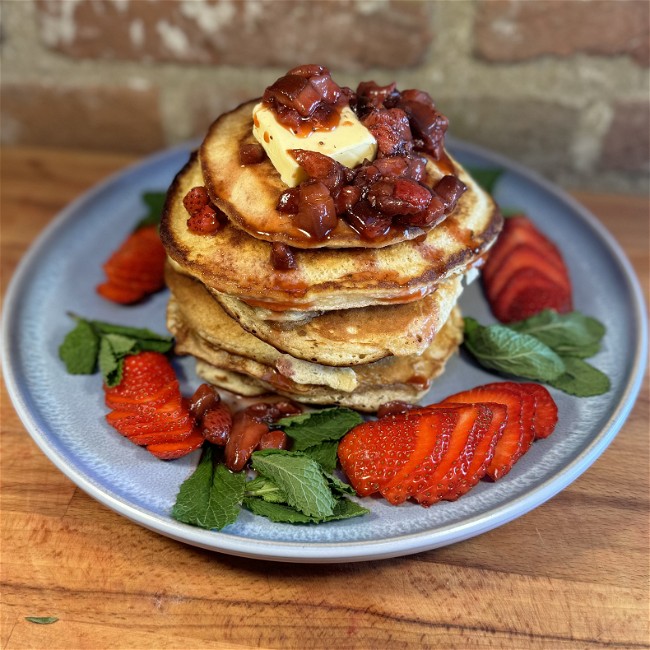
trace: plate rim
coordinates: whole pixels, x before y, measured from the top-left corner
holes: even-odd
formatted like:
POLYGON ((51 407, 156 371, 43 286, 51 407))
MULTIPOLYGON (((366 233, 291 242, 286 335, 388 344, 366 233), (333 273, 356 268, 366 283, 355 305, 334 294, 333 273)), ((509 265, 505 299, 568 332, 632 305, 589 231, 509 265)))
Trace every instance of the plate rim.
POLYGON ((621 270, 631 297, 634 317, 633 324, 638 333, 633 363, 620 398, 607 422, 576 458, 546 480, 517 497, 477 515, 430 530, 394 536, 379 540, 360 540, 348 542, 297 542, 265 540, 201 529, 152 513, 102 489, 56 449, 29 409, 11 363, 12 356, 11 325, 22 299, 20 288, 28 282, 40 252, 81 208, 114 183, 166 159, 189 151, 197 145, 195 140, 162 150, 113 173, 80 195, 61 210, 39 234, 19 261, 6 289, 3 305, 1 341, 3 375, 9 397, 22 423, 36 444, 51 462, 78 487, 105 506, 137 524, 173 539, 209 550, 255 559, 310 563, 324 563, 377 560, 417 553, 465 540, 510 522, 542 504, 564 489, 593 464, 619 432, 634 406, 643 382, 648 350, 647 320, 644 297, 636 273, 620 245, 600 221, 564 190, 523 165, 486 148, 448 137, 449 149, 479 157, 523 177, 566 205, 595 232, 621 270))

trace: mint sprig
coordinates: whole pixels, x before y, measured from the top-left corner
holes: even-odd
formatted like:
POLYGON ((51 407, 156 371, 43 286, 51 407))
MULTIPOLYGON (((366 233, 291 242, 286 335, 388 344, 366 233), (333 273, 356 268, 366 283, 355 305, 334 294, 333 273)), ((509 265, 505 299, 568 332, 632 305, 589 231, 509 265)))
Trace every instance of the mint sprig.
POLYGON ((289 417, 279 420, 277 424, 293 441, 293 450, 302 451, 328 441, 340 440, 349 430, 363 421, 362 417, 355 411, 345 408, 331 408, 289 417))
POLYGON ((149 191, 142 194, 142 199, 147 208, 147 213, 136 225, 135 230, 145 227, 159 225, 166 198, 166 192, 149 191))
POLYGON ((207 529, 220 530, 236 521, 244 496, 246 478, 244 472, 231 472, 222 464, 215 464, 215 451, 213 445, 205 445, 204 452, 195 472, 181 485, 171 516, 179 521, 207 529))
POLYGON ((607 392, 612 385, 606 375, 583 360, 597 353, 606 328, 597 320, 577 312, 561 314, 551 310, 546 310, 528 319, 507 325, 482 326, 473 318, 465 318, 465 347, 481 365, 494 370, 526 379, 541 381, 572 395, 583 397, 599 395, 607 392))
POLYGON ((465 318, 465 348, 485 367, 517 376, 539 381, 548 381, 559 377, 564 371, 564 366, 559 356, 549 347, 534 337, 527 334, 519 333, 503 325, 492 325, 485 327, 472 318, 465 318))
POLYGON ((159 335, 147 329, 124 326, 99 321, 87 320, 71 314, 76 321, 76 325, 65 337, 59 349, 59 355, 70 374, 93 374, 98 366, 105 384, 110 387, 118 385, 122 377, 124 359, 129 355, 145 351, 157 351, 166 354, 173 346, 173 338, 159 335))
POLYGON ((284 501, 290 506, 308 516, 321 519, 332 515, 336 501, 319 465, 312 459, 298 452, 290 452, 279 450, 264 450, 252 454, 251 460, 252 468, 276 484, 284 497, 284 501))

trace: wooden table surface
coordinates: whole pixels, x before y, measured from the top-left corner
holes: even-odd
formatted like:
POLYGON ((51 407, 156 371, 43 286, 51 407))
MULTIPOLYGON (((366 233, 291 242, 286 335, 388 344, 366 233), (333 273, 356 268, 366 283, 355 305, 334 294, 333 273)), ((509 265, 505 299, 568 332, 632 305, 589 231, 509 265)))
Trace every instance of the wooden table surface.
MULTIPOLYGON (((552 500, 505 526, 453 546, 398 559, 333 565, 294 565, 242 559, 194 548, 141 528, 89 498, 53 466, 32 441, 13 410, 3 383, 1 444, 2 608, 1 647, 10 650, 21 648, 316 648, 648 648, 649 566, 648 509, 648 377, 631 416, 609 448, 587 472, 552 500), (47 626, 26 622, 26 616, 56 616, 59 621, 47 626)), ((2 154, 2 295, 25 249, 64 205, 110 173, 134 161, 128 156, 32 149, 5 149, 2 154)), ((577 198, 593 211, 624 247, 648 294, 648 203, 646 198, 576 193, 577 198)))

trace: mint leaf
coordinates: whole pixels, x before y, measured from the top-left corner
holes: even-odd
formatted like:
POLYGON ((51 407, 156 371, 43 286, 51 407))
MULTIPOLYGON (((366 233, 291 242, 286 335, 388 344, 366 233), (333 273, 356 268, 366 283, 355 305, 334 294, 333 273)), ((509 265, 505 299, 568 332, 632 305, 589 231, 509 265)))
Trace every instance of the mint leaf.
POLYGON ((269 479, 263 476, 259 476, 246 483, 245 494, 248 496, 259 497, 268 502, 279 503, 285 503, 287 499, 275 483, 269 479))
POLYGON ((123 357, 118 357, 113 350, 110 342, 106 337, 102 337, 100 347, 98 360, 99 368, 106 386, 111 387, 117 386, 121 381, 123 373, 123 357))
POLYGON ((338 500, 335 505, 332 514, 324 518, 310 517, 295 509, 287 505, 276 503, 270 503, 258 498, 248 497, 244 499, 243 506, 254 514, 266 517, 272 521, 278 523, 306 524, 313 523, 323 523, 329 521, 340 520, 364 515, 370 511, 353 501, 343 498, 338 500))
POLYGON ((324 521, 340 520, 360 516, 366 514, 370 511, 355 502, 346 498, 340 498, 337 502, 332 515, 324 519, 324 521))
POLYGON ((294 442, 293 448, 297 452, 330 440, 339 440, 353 427, 363 422, 363 418, 354 410, 343 408, 332 408, 281 419, 277 423, 294 442))
POLYGON ((499 205, 499 210, 504 218, 507 218, 516 216, 520 216, 523 214, 523 210, 520 208, 506 207, 499 205))
POLYGON ((486 191, 491 194, 493 193, 497 182, 504 172, 500 169, 490 169, 467 166, 465 168, 473 179, 486 191))
POLYGON ((97 363, 97 359, 99 348, 99 338, 90 323, 83 319, 79 319, 76 325, 65 337, 59 348, 59 356, 66 366, 67 371, 72 374, 90 374, 94 373, 97 363))
POLYGON ((92 326, 99 335, 116 334, 136 339, 142 343, 146 342, 163 343, 169 344, 170 348, 173 341, 172 337, 168 336, 160 335, 146 328, 138 328, 129 326, 125 326, 101 321, 89 321, 92 326))
POLYGON ((548 383, 554 387, 572 395, 580 397, 589 397, 603 394, 609 391, 611 386, 609 378, 602 372, 581 359, 573 357, 563 357, 566 370, 563 374, 548 383))
POLYGON ((520 377, 546 382, 555 379, 564 373, 565 367, 563 361, 553 350, 533 336, 516 332, 502 325, 481 326, 473 319, 465 319, 470 322, 465 331, 466 337, 464 344, 467 350, 485 367, 520 377))
POLYGON ((335 500, 323 475, 320 466, 312 459, 300 453, 290 452, 279 450, 265 450, 252 453, 252 466, 257 472, 273 481, 286 497, 286 502, 306 515, 321 518, 332 515, 335 504, 335 500))
POLYGON ((606 331, 604 325, 595 319, 584 315, 579 312, 573 312, 566 314, 559 314, 552 310, 544 310, 538 314, 525 320, 509 325, 514 331, 530 334, 547 345, 560 355, 586 358, 593 355, 599 350, 600 342, 606 331))
POLYGON ((60 619, 57 617, 33 617, 29 616, 24 619, 29 622, 42 625, 46 625, 54 623, 60 619))
POLYGON ((123 358, 134 351, 137 345, 137 341, 135 339, 125 336, 117 334, 108 334, 102 337, 102 342, 105 341, 109 344, 115 356, 123 358))
POLYGON ((340 495, 347 494, 354 496, 356 495, 356 492, 352 486, 342 481, 332 474, 324 473, 324 475, 333 493, 340 495))
POLYGON ((276 523, 301 523, 303 524, 314 523, 312 517, 306 515, 290 506, 279 503, 270 503, 260 498, 246 497, 243 502, 243 506, 254 514, 266 517, 276 523))
POLYGON ((199 462, 195 470, 181 485, 174 505, 170 514, 176 520, 193 525, 201 525, 197 522, 204 520, 204 511, 209 500, 213 479, 213 463, 214 449, 212 445, 206 444, 199 462))
POLYGON ((245 472, 231 473, 224 465, 218 464, 215 468, 213 463, 215 452, 212 445, 207 445, 195 471, 181 486, 171 513, 174 519, 203 528, 220 530, 237 519, 243 499, 246 479, 245 472))
POLYGON ((142 194, 142 199, 148 210, 147 214, 136 224, 135 231, 143 227, 158 225, 160 221, 166 198, 166 193, 149 191, 142 194))
POLYGON ((89 321, 73 314, 69 314, 77 321, 76 326, 66 336, 59 349, 59 355, 66 365, 67 370, 72 374, 92 374, 98 365, 105 383, 110 387, 118 385, 122 378, 123 360, 127 355, 145 351, 169 352, 173 345, 173 337, 162 336, 147 329, 117 325, 100 321, 89 321))
POLYGON ((239 514, 244 496, 246 477, 246 472, 231 472, 224 464, 218 464, 215 469, 210 496, 202 526, 206 528, 220 530, 226 526, 235 522, 239 514))
POLYGON ((338 440, 324 441, 318 445, 308 447, 302 450, 303 453, 313 459, 321 466, 324 471, 331 473, 336 469, 338 459, 337 454, 339 442, 338 440))

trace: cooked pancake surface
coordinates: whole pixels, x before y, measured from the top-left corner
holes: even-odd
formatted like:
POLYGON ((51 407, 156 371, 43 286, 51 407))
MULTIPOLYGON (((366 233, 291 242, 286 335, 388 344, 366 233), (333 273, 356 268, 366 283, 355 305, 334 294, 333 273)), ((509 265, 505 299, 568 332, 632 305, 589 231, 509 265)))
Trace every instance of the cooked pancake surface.
POLYGON ((211 237, 190 232, 186 224, 188 215, 181 201, 190 188, 204 183, 198 161, 194 156, 176 178, 169 191, 161 225, 161 238, 177 270, 197 278, 212 290, 239 298, 251 305, 275 311, 293 310, 310 311, 356 308, 370 305, 402 303, 420 299, 432 292, 442 280, 464 272, 481 258, 494 241, 502 226, 502 218, 491 198, 467 176, 462 177, 469 189, 461 198, 455 211, 441 224, 429 231, 424 242, 407 241, 383 248, 331 249, 295 250, 297 268, 289 271, 276 270, 270 261, 271 244, 251 236, 229 224, 211 237))
MULTIPOLYGON (((370 248, 381 247, 416 238, 424 234, 425 230, 418 227, 392 227, 387 235, 372 241, 363 240, 344 219, 339 219, 337 226, 324 241, 316 240, 294 226, 292 216, 275 210, 280 196, 287 187, 268 158, 256 165, 242 165, 239 156, 240 145, 256 142, 252 134, 253 123, 252 112, 257 100, 242 105, 236 109, 219 117, 212 125, 200 149, 200 162, 206 186, 214 203, 227 214, 233 224, 254 237, 270 241, 280 242, 300 248, 316 248, 323 247, 344 248, 357 247, 370 248)), ((426 183, 434 185, 445 173, 434 160, 428 159, 426 183)), ((319 137, 316 131, 309 138, 319 137)))
POLYGON ((462 290, 462 278, 458 276, 440 283, 435 291, 421 300, 402 304, 329 311, 317 315, 306 322, 280 322, 259 317, 258 310, 235 298, 222 294, 214 294, 217 300, 228 314, 237 320, 243 328, 275 347, 298 358, 329 365, 344 366, 368 363, 392 355, 420 354, 425 350, 446 321, 462 290))
POLYGON ((191 354, 197 358, 197 373, 214 385, 245 395, 252 395, 272 391, 304 403, 327 405, 337 404, 371 412, 376 410, 383 403, 398 399, 413 403, 421 399, 428 390, 430 381, 442 374, 448 360, 458 348, 462 339, 462 319, 459 311, 455 307, 448 321, 423 355, 413 355, 405 357, 393 357, 353 368, 359 385, 352 391, 344 391, 318 384, 303 384, 271 367, 249 358, 227 353, 192 332, 177 345, 177 351, 182 354, 191 354))

